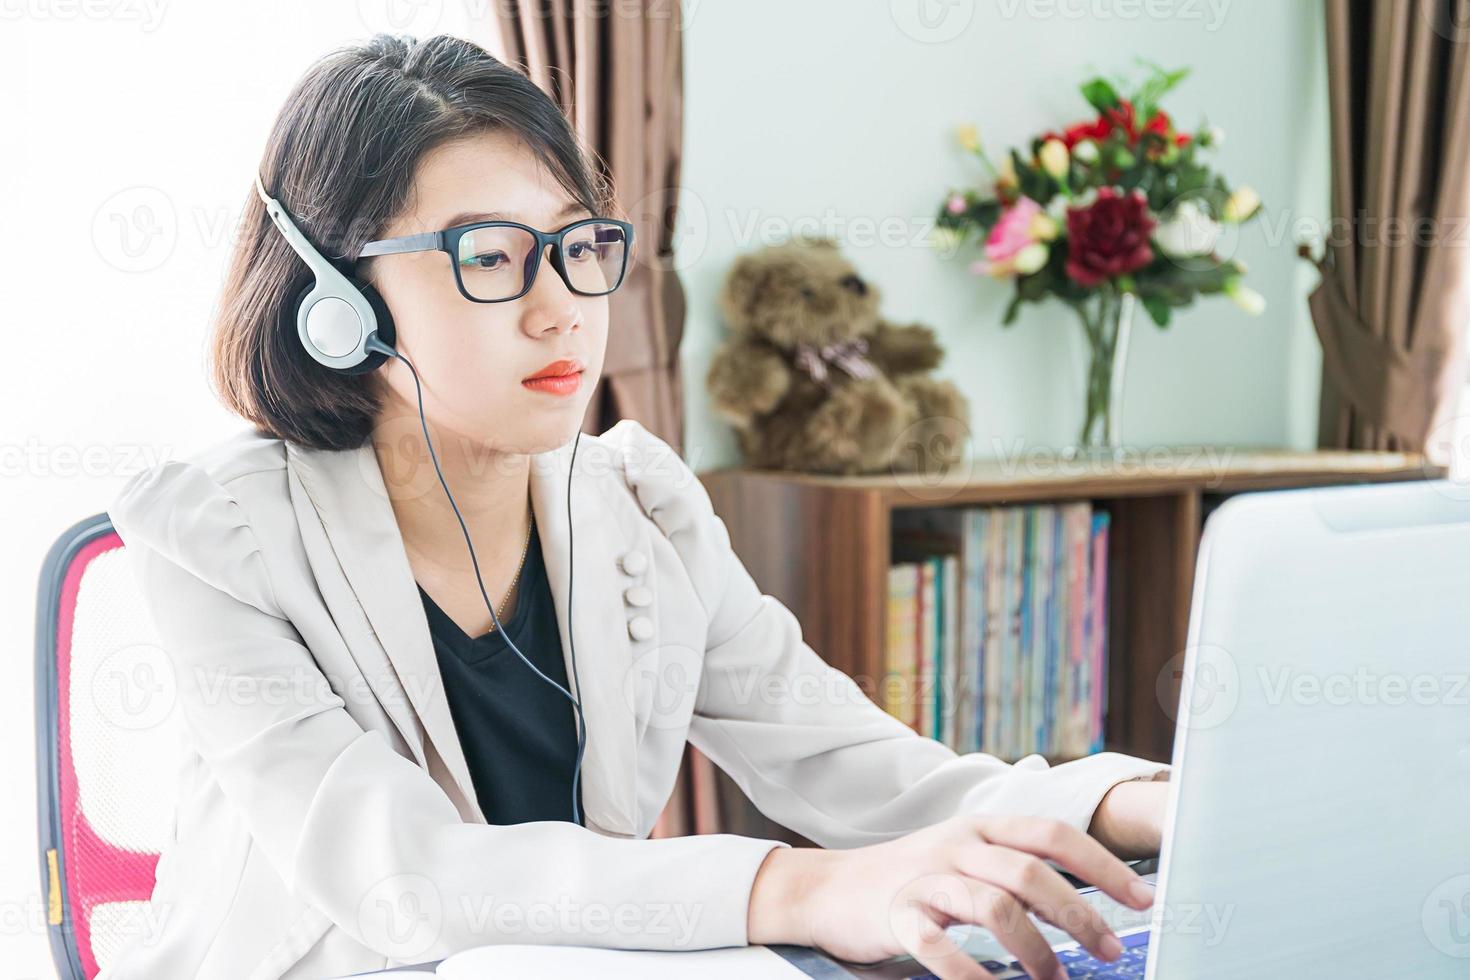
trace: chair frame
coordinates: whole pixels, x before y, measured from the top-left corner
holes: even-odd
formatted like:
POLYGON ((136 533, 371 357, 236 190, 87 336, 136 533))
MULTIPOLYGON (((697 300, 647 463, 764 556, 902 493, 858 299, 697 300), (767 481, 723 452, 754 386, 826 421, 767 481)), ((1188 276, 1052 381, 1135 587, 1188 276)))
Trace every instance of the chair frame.
POLYGON ((69 858, 62 823, 62 708, 58 701, 60 690, 57 656, 63 604, 69 577, 81 575, 92 557, 84 557, 89 550, 99 554, 117 547, 108 539, 118 537, 106 512, 82 519, 65 530, 49 548, 39 575, 36 614, 35 673, 38 829, 42 891, 47 903, 47 930, 54 963, 62 980, 87 980, 68 885, 67 863, 69 858))

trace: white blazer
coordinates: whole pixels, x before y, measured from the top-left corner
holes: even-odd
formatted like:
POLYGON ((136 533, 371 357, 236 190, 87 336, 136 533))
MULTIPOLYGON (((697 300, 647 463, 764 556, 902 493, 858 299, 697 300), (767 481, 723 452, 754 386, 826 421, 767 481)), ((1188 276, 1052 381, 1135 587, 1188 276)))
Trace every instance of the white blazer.
POLYGON ((160 857, 149 917, 159 928, 133 937, 100 978, 311 979, 429 960, 497 940, 668 949, 744 945, 750 885, 761 861, 782 842, 724 834, 646 840, 670 793, 687 740, 730 774, 764 814, 827 848, 847 848, 889 840, 961 812, 1022 813, 1056 817, 1084 830, 1109 787, 1168 766, 1110 752, 1051 767, 1038 755, 1011 765, 985 753, 959 755, 884 712, 804 642, 795 615, 753 583, 697 477, 669 446, 633 420, 624 420, 577 447, 570 529, 565 508, 570 444, 533 457, 529 491, 562 637, 574 637, 587 737, 582 773, 586 827, 559 821, 490 826, 482 815, 443 691, 427 622, 371 441, 352 451, 308 451, 247 429, 184 461, 166 461, 131 477, 108 508, 176 676, 187 742, 174 838, 160 857))

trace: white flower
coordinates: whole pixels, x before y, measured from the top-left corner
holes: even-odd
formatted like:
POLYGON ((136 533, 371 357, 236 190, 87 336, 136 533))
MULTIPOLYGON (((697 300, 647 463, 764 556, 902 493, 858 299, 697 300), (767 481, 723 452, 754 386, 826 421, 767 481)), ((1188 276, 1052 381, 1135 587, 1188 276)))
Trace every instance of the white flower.
POLYGON ((935 226, 931 231, 929 240, 932 247, 938 251, 945 252, 953 251, 960 245, 962 236, 956 229, 939 226, 935 226))
POLYGON ((1231 223, 1238 223, 1244 221, 1253 215, 1261 205, 1261 199, 1255 190, 1247 186, 1242 186, 1234 192, 1225 204, 1223 215, 1225 221, 1231 223))
POLYGON ((1085 164, 1089 165, 1098 161, 1099 153, 1096 143, 1091 140, 1083 140, 1075 145, 1072 150, 1073 157, 1085 164))
POLYGON ((1046 141, 1041 147, 1038 153, 1038 159, 1042 169, 1055 179, 1062 182, 1067 175, 1070 163, 1070 155, 1066 146, 1061 140, 1053 138, 1046 141))
POLYGON ((1167 255, 1178 258, 1185 258, 1208 254, 1212 252, 1220 236, 1221 226, 1210 217, 1205 209, 1194 199, 1186 199, 1174 207, 1166 218, 1155 231, 1154 239, 1167 255))
POLYGON ((1047 242, 1055 240, 1061 229, 1060 222, 1044 211, 1039 211, 1032 219, 1029 230, 1032 238, 1038 241, 1047 242))
POLYGON ((995 185, 998 190, 1016 186, 1018 182, 1018 176, 1015 170, 1014 159, 1007 153, 1002 159, 997 171, 995 185))
POLYGON ((1247 313, 1253 316, 1257 316, 1264 312, 1266 305, 1266 300, 1260 293, 1244 285, 1238 276, 1229 280, 1225 287, 1225 291, 1236 304, 1247 313))
POLYGON ((1042 243, 1036 242, 1021 249, 1015 256, 1013 260, 1013 267, 1019 275, 1030 275, 1038 271, 1046 265, 1049 257, 1049 247, 1042 243))

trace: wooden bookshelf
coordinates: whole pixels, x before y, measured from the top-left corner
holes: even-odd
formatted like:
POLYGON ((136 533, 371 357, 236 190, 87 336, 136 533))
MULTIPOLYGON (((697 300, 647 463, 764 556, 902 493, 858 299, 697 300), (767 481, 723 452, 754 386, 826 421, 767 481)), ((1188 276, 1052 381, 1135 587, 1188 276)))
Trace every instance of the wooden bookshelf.
POLYGON ((1170 662, 1185 646, 1197 549, 1206 515, 1225 498, 1240 492, 1345 484, 1441 478, 1446 472, 1414 454, 1365 452, 1304 452, 1236 447, 1169 447, 1107 461, 1066 460, 1054 454, 1029 452, 1013 460, 973 460, 938 480, 912 475, 831 477, 742 469, 720 469, 700 474, 737 552, 760 587, 786 604, 801 622, 804 639, 827 661, 847 673, 876 701, 884 655, 887 573, 891 558, 893 513, 901 509, 1089 501, 1111 513, 1108 553, 1108 664, 1105 748, 1162 761, 1170 760, 1179 678, 1163 676, 1170 662))

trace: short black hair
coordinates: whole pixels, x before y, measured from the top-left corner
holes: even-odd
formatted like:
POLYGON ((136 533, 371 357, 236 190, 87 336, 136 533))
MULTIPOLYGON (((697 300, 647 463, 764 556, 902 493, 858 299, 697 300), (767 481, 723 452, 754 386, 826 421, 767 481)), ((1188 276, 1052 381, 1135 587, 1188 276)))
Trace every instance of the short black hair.
MULTIPOLYGON (((363 42, 333 50, 312 66, 292 89, 273 125, 259 170, 266 191, 283 205, 309 240, 341 269, 350 270, 364 243, 381 237, 392 219, 408 207, 417 165, 434 148, 488 131, 506 132, 524 141, 577 203, 595 215, 620 215, 605 162, 581 142, 559 105, 524 73, 469 41, 445 34, 419 40, 406 35, 378 34, 363 42)), ((320 365, 305 352, 285 307, 312 280, 303 263, 272 225, 251 181, 236 246, 217 307, 210 350, 212 384, 225 406, 264 433, 304 447, 344 450, 359 447, 370 435, 382 402, 376 373, 346 376, 320 365)))

